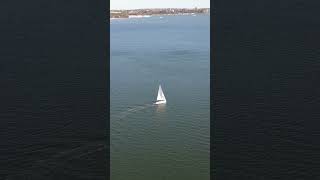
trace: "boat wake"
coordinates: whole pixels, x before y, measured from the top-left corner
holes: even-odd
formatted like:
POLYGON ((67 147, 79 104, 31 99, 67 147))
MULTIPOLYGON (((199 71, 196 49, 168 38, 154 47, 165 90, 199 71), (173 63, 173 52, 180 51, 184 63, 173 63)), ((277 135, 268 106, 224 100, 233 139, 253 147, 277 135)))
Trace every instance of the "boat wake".
POLYGON ((114 115, 111 115, 111 119, 120 119, 124 118, 133 113, 138 112, 142 110, 147 109, 147 108, 155 106, 154 104, 149 104, 148 102, 148 104, 133 106, 135 107, 131 107, 124 111, 114 115))
MULTIPOLYGON (((112 114, 111 116, 111 120, 116 119, 121 119, 126 117, 131 114, 145 109, 151 107, 159 105, 167 104, 166 103, 166 99, 161 86, 160 84, 159 87, 157 97, 157 101, 151 104, 149 103, 142 105, 138 105, 130 108, 113 116, 112 114)), ((163 108, 159 106, 158 106, 157 111, 163 108)))

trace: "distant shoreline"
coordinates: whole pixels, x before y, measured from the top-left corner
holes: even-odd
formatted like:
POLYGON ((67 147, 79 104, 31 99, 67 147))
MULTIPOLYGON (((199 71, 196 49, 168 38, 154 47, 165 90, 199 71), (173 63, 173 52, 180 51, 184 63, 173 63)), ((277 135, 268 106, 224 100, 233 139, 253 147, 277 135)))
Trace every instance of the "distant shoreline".
MULTIPOLYGON (((143 16, 144 15, 138 16, 131 16, 127 17, 115 18, 110 18, 110 20, 119 20, 124 19, 122 20, 127 19, 134 19, 147 18, 151 17, 158 16, 162 18, 162 16, 189 16, 193 15, 192 16, 200 15, 202 14, 197 14, 191 13, 187 14, 188 13, 184 14, 158 14, 143 16)), ((202 15, 204 15, 203 13, 202 15)))
POLYGON ((110 19, 119 19, 135 17, 147 17, 159 15, 185 15, 204 14, 210 14, 210 8, 167 8, 163 9, 144 9, 124 10, 111 10, 110 13, 110 19))

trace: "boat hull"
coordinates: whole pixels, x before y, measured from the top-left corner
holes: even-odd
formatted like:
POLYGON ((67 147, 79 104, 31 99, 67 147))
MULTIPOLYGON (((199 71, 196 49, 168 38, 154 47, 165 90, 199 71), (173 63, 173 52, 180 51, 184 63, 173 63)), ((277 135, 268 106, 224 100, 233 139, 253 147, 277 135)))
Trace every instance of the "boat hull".
POLYGON ((166 101, 162 100, 161 101, 157 101, 153 104, 159 105, 157 104, 166 104, 166 101))

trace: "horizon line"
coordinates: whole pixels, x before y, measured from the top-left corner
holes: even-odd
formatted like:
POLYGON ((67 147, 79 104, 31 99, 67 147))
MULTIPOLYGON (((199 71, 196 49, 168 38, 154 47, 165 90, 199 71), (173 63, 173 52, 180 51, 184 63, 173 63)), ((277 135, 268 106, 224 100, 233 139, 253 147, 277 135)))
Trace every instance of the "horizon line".
POLYGON ((203 8, 210 9, 210 7, 176 7, 172 8, 171 6, 171 8, 169 7, 163 8, 165 7, 160 7, 156 8, 121 8, 117 9, 113 8, 115 9, 110 9, 110 11, 115 10, 133 10, 148 9, 196 9, 194 8, 201 9, 203 8))

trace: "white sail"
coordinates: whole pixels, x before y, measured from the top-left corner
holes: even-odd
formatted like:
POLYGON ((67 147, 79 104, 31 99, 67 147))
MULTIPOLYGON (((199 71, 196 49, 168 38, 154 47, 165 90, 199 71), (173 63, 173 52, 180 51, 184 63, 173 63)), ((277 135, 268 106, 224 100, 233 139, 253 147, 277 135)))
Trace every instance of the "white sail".
POLYGON ((157 98, 157 103, 155 104, 166 103, 166 99, 162 90, 161 85, 160 84, 159 87, 157 98))

